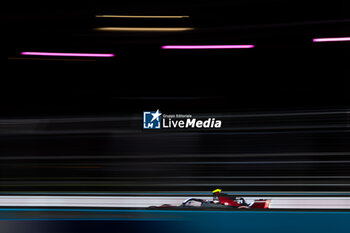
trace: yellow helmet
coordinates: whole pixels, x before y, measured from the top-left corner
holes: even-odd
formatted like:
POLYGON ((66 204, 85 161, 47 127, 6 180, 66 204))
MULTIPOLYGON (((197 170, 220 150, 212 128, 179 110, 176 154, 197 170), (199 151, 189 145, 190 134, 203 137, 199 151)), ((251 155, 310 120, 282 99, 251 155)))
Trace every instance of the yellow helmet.
POLYGON ((211 192, 213 193, 219 193, 223 190, 220 189, 216 189, 211 192))

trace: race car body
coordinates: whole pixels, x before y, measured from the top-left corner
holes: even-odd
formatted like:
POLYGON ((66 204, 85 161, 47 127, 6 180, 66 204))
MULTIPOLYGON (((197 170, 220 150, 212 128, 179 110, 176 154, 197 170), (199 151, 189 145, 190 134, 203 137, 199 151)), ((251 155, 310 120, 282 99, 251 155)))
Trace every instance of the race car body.
POLYGON ((189 198, 182 202, 182 204, 177 206, 166 204, 159 206, 152 206, 149 208, 173 208, 188 209, 186 208, 197 209, 199 208, 204 209, 236 209, 234 208, 241 209, 247 209, 251 208, 258 209, 268 209, 270 205, 270 200, 261 199, 257 200, 255 200, 251 203, 250 204, 246 203, 244 199, 240 198, 235 201, 231 200, 228 198, 219 198, 219 202, 195 198, 189 198))
POLYGON ((177 206, 166 204, 164 204, 160 206, 152 206, 149 208, 173 208, 188 209, 186 208, 197 209, 199 208, 204 209, 247 209, 251 208, 258 209, 268 209, 270 205, 271 200, 261 199, 255 200, 252 202, 248 204, 244 199, 245 198, 231 198, 228 196, 222 196, 215 199, 213 201, 196 198, 189 198, 182 202, 182 204, 177 206))

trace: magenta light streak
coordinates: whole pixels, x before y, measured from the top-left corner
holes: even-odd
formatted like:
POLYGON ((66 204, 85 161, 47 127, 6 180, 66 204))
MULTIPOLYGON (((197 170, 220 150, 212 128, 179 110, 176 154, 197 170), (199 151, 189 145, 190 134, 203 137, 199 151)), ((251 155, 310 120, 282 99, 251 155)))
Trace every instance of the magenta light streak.
POLYGON ((163 48, 161 49, 243 49, 254 48, 254 45, 166 45, 161 47, 163 48))
POLYGON ((76 57, 114 57, 114 54, 108 54, 90 53, 65 53, 47 52, 21 52, 21 55, 25 55, 42 56, 59 56, 76 57))
POLYGON ((337 42, 350 41, 350 37, 336 37, 334 38, 315 38, 314 37, 313 42, 337 42))

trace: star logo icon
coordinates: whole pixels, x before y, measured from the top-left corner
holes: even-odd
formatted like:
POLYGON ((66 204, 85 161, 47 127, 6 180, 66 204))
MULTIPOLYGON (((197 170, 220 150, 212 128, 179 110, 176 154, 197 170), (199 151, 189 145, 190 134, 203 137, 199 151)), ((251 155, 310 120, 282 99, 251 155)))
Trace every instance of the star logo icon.
POLYGON ((156 111, 144 111, 143 114, 143 128, 146 129, 161 129, 161 119, 162 113, 158 110, 156 111))
POLYGON ((159 116, 160 116, 163 114, 159 112, 159 108, 156 112, 151 114, 153 117, 151 121, 152 122, 155 120, 159 121, 159 116))

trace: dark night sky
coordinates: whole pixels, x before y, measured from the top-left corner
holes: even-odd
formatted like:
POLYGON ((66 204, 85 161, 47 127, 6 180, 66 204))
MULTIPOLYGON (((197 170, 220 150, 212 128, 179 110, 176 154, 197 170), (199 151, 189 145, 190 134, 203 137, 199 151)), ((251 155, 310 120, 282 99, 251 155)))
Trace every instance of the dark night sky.
MULTIPOLYGON (((163 187, 136 186, 145 182, 151 185, 154 180, 142 179, 146 176, 167 177, 182 175, 194 176, 241 175, 295 176, 348 176, 349 164, 340 162, 348 159, 349 91, 349 42, 327 43, 313 43, 311 39, 319 37, 350 37, 349 0, 317 1, 286 0, 216 1, 65 1, 12 2, 10 8, 2 9, 1 22, 6 30, 8 63, 1 82, 0 101, 0 132, 1 172, 3 177, 23 182, 35 182, 44 177, 59 178, 64 174, 77 183, 81 177, 95 176, 99 180, 89 180, 93 183, 110 176, 117 181, 121 177, 135 177, 135 190, 148 189, 158 190, 163 187), (227 114, 223 128, 216 132, 143 132, 141 118, 142 111, 159 109, 164 113, 221 114, 227 114), (89 61, 23 60, 36 58, 21 56, 22 51, 115 53, 115 58, 103 58, 89 61), (254 49, 220 50, 162 50, 161 46, 175 44, 254 44, 254 49), (99 32, 93 28, 106 27, 193 27, 197 30, 183 32, 99 32), (171 15, 190 15, 185 19, 117 19, 95 18, 96 14, 171 15), (220 161, 223 165, 186 165, 203 161, 207 162, 220 161), (248 166, 224 164, 230 162, 253 162, 248 166), (261 160, 273 162, 271 164, 257 165, 253 163, 261 160), (141 157, 122 159, 120 155, 136 155, 141 157), (236 116, 236 112, 250 115, 248 118, 236 116), (83 161, 73 156, 92 156, 83 161), (174 167, 174 160, 187 164, 174 167), (290 160, 292 165, 273 163, 290 160), (151 162, 165 162, 163 167, 151 162), (150 162, 150 166, 144 166, 143 160, 150 162), (87 167, 73 167, 80 163, 87 167), (112 122, 103 117, 113 117, 112 122), (17 158, 16 163, 7 158, 17 158), (73 168, 59 167, 63 164, 73 168), (255 156, 240 156, 251 153, 255 156), (18 118, 30 118, 23 121, 18 118), (224 155, 236 155, 231 158, 224 155)), ((64 186, 66 180, 52 179, 51 184, 62 182, 62 186, 12 186, 11 190, 74 190, 73 186, 64 186)), ((310 186, 274 188, 281 190, 315 190, 310 186)), ((319 190, 349 190, 348 186, 319 187, 319 190)), ((174 180, 169 178, 160 182, 191 183, 199 180, 174 180)), ((313 180, 307 182, 340 182, 349 183, 349 179, 339 180, 313 180)), ((302 183, 306 180, 281 179, 273 182, 302 183)), ((107 185, 97 190, 119 190, 124 188, 107 185)), ((193 186, 185 185, 168 188, 192 190, 193 186)), ((271 188, 246 186, 247 190, 262 190, 271 188)), ((87 186, 80 189, 96 191, 95 186, 87 186)), ((197 190, 210 190, 204 184, 197 190)), ((221 182, 221 180, 202 180, 202 182, 221 182)), ((227 180, 234 183, 247 181, 227 180)), ((252 178, 251 182, 263 182, 252 178)))
POLYGON ((264 108, 286 108, 335 107, 348 105, 347 89, 349 73, 346 62, 349 57, 349 43, 319 44, 311 43, 314 37, 349 36, 349 15, 346 9, 346 1, 282 1, 169 1, 165 4, 157 1, 103 1, 77 2, 65 1, 16 4, 3 14, 9 40, 7 45, 8 57, 18 57, 21 51, 92 52, 111 52, 117 55, 112 59, 101 59, 96 62, 67 62, 8 60, 8 77, 2 85, 2 114, 36 114, 85 113, 100 113, 124 111, 136 112, 145 107, 159 106, 171 109, 181 104, 181 108, 190 109, 201 112, 208 108, 223 111, 235 111, 235 109, 264 108), (109 26, 167 26, 196 27, 194 32, 174 33, 125 33, 92 31, 94 27, 109 26), (161 51, 160 45, 169 44, 243 44, 256 44, 254 50, 204 51, 161 51), (190 19, 182 20, 117 19, 113 20, 94 18, 95 14, 131 14, 151 15, 190 15, 190 19), (170 101, 161 97, 182 97, 177 100, 170 101), (151 101, 141 99, 137 97, 158 97, 151 101))

